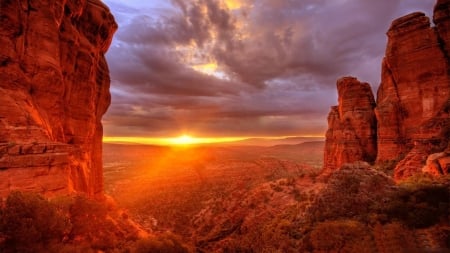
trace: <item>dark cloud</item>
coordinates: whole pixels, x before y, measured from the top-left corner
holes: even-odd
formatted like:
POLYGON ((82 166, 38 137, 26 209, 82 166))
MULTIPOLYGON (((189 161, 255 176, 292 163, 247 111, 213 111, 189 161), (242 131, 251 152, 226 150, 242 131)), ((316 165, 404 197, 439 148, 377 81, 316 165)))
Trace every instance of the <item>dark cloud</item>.
POLYGON ((259 1, 249 19, 250 38, 239 43, 240 46, 218 50, 218 59, 220 59, 243 79, 255 84, 263 85, 273 78, 298 76, 314 74, 316 85, 333 85, 336 77, 351 74, 354 67, 359 59, 374 57, 380 57, 384 47, 384 34, 391 19, 394 14, 399 1, 373 1, 340 1, 329 1, 321 3, 314 1, 276 1, 266 0, 259 1))
POLYGON ((352 75, 370 83, 375 89, 379 84, 381 62, 386 42, 385 33, 393 19, 409 12, 419 10, 431 12, 434 0, 338 0, 334 1, 316 0, 242 0, 240 8, 229 10, 225 0, 177 0, 133 1, 127 2, 108 0, 108 4, 119 23, 119 29, 107 56, 112 79, 112 104, 104 119, 105 134, 109 136, 153 136, 176 135, 182 132, 192 132, 199 135, 232 136, 324 134, 326 126, 326 115, 330 106, 336 104, 335 80, 344 75, 352 75))

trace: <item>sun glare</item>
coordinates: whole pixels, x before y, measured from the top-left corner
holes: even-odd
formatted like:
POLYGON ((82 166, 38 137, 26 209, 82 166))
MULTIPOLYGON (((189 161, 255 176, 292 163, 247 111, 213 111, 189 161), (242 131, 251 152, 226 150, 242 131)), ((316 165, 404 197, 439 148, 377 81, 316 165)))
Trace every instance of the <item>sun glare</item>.
POLYGON ((196 138, 194 138, 188 135, 184 135, 170 139, 170 142, 175 145, 185 145, 194 144, 198 143, 198 139, 197 141, 196 138))
POLYGON ((201 144, 223 143, 237 141, 246 139, 246 137, 201 137, 193 137, 189 135, 185 134, 177 137, 163 137, 159 138, 137 137, 109 137, 103 136, 103 142, 110 143, 123 143, 140 144, 161 145, 176 146, 201 144))

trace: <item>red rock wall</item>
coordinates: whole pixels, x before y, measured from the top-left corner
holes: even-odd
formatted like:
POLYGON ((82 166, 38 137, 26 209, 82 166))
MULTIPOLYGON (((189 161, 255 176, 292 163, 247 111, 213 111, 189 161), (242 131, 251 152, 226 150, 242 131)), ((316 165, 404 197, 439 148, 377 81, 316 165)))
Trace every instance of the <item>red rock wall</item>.
POLYGON ((394 172, 394 178, 401 179, 410 176, 419 171, 425 163, 428 155, 434 152, 443 150, 447 145, 449 137, 446 133, 449 126, 449 115, 445 108, 449 106, 450 92, 449 57, 447 49, 450 42, 448 30, 450 26, 449 20, 450 16, 449 1, 438 1, 435 10, 435 27, 431 27, 430 20, 422 13, 413 13, 393 21, 388 33, 388 42, 385 56, 382 67, 382 81, 378 91, 376 112, 378 121, 378 150, 377 162, 382 163, 388 161, 399 161, 394 172))
MULTIPOLYGON (((381 85, 378 90, 376 107, 374 111, 376 115, 376 146, 371 144, 365 148, 372 151, 375 146, 377 150, 376 162, 378 165, 395 164, 394 177, 397 181, 410 176, 421 170, 430 154, 442 152, 449 145, 450 131, 450 0, 439 0, 435 6, 434 19, 435 26, 431 26, 429 18, 422 13, 413 13, 393 21, 387 33, 388 39, 385 58, 382 63, 381 85)), ((339 168, 344 162, 354 162, 365 158, 360 156, 347 156, 339 155, 355 151, 355 141, 360 138, 348 138, 343 129, 354 128, 347 123, 342 123, 341 116, 341 109, 333 108, 329 116, 329 127, 325 150, 325 170, 332 168, 339 168)), ((342 95, 339 90, 339 108, 346 104, 361 103, 354 98, 362 95, 342 95)), ((360 131, 368 133, 375 128, 371 125, 374 121, 370 118, 366 124, 358 124, 360 131)), ((372 162, 372 156, 364 161, 372 162)))
POLYGON ((101 118, 110 104, 109 83, 109 73, 104 54, 108 48, 117 26, 107 7, 100 0, 10 1, 1 1, 0 14, 0 82, 0 197, 15 189, 36 191, 49 194, 76 191, 84 192, 93 195, 101 193, 103 186, 101 152, 102 131, 101 118))
POLYGON ((388 32, 388 43, 382 67, 382 81, 378 93, 377 100, 378 136, 379 152, 377 161, 395 160, 409 152, 414 146, 414 141, 427 141, 437 134, 435 131, 420 132, 421 125, 428 120, 435 118, 448 100, 450 92, 450 79, 448 73, 449 67, 447 58, 437 32, 435 28, 431 28, 429 18, 422 13, 414 13, 396 20, 392 24, 388 32))
POLYGON ((346 163, 351 163, 357 161, 365 161, 374 162, 377 150, 376 145, 376 121, 374 112, 375 102, 374 97, 369 84, 359 82, 356 78, 350 77, 338 79, 337 84, 339 105, 332 107, 328 117, 328 130, 326 134, 326 139, 324 163, 324 167, 325 171, 330 172, 339 168, 346 163))
POLYGON ((442 48, 447 58, 449 57, 450 49, 450 1, 446 0, 438 0, 434 8, 433 19, 434 25, 435 23, 435 28, 439 37, 439 39, 442 44, 442 48))

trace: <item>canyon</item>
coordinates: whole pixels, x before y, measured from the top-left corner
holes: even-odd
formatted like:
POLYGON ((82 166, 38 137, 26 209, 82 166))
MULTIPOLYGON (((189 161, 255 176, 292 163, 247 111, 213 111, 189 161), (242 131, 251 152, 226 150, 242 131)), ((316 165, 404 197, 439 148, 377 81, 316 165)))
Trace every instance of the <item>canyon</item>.
POLYGON ((432 26, 429 18, 425 14, 416 12, 394 20, 387 33, 388 41, 385 55, 382 64, 381 82, 375 103, 368 84, 359 82, 356 78, 348 77, 338 80, 337 84, 339 105, 331 109, 328 118, 329 127, 326 136, 324 173, 328 174, 338 169, 344 164, 360 161, 364 161, 392 172, 395 180, 402 180, 423 171, 436 176, 448 174, 450 166, 449 162, 450 148, 450 57, 449 53, 450 39, 450 1, 440 0, 435 6, 432 26))
POLYGON ((110 104, 110 80, 108 68, 104 55, 110 44, 114 33, 118 28, 107 6, 99 0, 59 0, 57 1, 2 1, 0 16, 0 93, 0 169, 0 196, 5 196, 13 190, 21 190, 37 192, 49 195, 83 192, 91 196, 101 195, 103 190, 102 149, 102 128, 101 119, 110 104))
POLYGON ((53 1, 2 1, 0 16, 0 214, 0 251, 7 252, 84 252, 334 252, 337 248, 342 252, 447 252, 450 247, 449 211, 450 207, 450 0, 438 0, 434 10, 433 24, 423 13, 413 13, 393 21, 387 33, 388 41, 385 57, 382 63, 381 84, 375 97, 369 84, 352 77, 337 79, 338 105, 331 108, 325 142, 313 141, 290 145, 258 146, 249 145, 164 147, 147 145, 102 144, 102 117, 110 103, 110 77, 104 55, 118 26, 108 8, 99 0, 57 0, 53 1))
MULTIPOLYGON (((53 3, 20 3, 9 1, 2 3, 0 39, 4 46, 0 50, 0 88, 2 93, 0 107, 0 195, 5 196, 14 189, 34 191, 49 195, 72 192, 84 192, 91 196, 101 194, 103 189, 101 145, 102 131, 101 118, 110 104, 108 67, 104 57, 117 26, 108 8, 101 1, 87 0, 83 1, 57 1, 53 3)), ((344 77, 337 81, 339 105, 332 108, 329 114, 324 159, 324 174, 328 174, 348 163, 363 161, 391 169, 397 181, 423 171, 437 176, 449 173, 450 97, 450 32, 449 1, 439 0, 434 8, 433 27, 429 18, 422 13, 413 13, 393 21, 387 33, 388 41, 385 56, 382 63, 381 83, 375 100, 369 84, 360 82, 355 77, 344 77)))

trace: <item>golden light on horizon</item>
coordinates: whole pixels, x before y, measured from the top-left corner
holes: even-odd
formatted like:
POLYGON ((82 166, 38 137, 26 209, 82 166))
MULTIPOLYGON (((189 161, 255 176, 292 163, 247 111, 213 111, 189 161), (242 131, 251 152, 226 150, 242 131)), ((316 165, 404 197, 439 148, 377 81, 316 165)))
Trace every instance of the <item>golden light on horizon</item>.
POLYGON ((108 143, 117 143, 140 144, 153 145, 176 146, 186 145, 205 144, 224 143, 238 141, 247 139, 249 137, 193 137, 189 135, 185 134, 177 137, 111 137, 103 136, 103 142, 108 143))
POLYGON ((170 140, 172 144, 177 145, 183 145, 198 144, 199 142, 199 140, 198 139, 185 134, 178 137, 173 138, 170 140))
POLYGON ((260 139, 271 140, 275 141, 293 137, 312 138, 324 138, 324 135, 313 135, 291 136, 250 136, 228 137, 196 137, 186 134, 175 137, 131 137, 103 136, 103 143, 130 144, 141 144, 150 145, 173 146, 181 146, 209 144, 222 144, 231 143, 239 141, 243 141, 251 139, 260 139))

